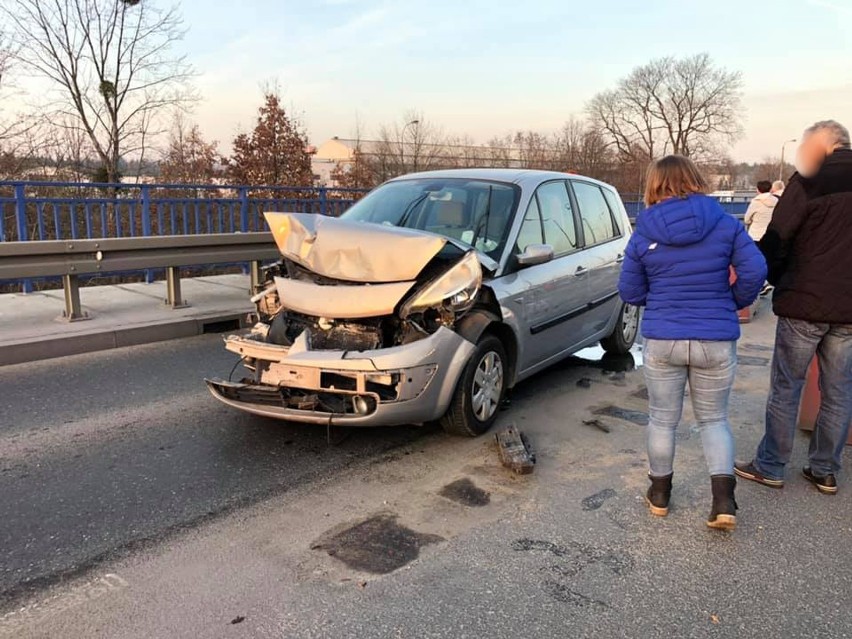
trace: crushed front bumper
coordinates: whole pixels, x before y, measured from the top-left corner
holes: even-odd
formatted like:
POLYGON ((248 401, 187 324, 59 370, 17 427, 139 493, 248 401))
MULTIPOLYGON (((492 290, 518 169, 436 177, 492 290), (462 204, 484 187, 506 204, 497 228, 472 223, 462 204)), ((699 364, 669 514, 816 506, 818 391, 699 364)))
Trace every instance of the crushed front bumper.
POLYGON ((216 379, 205 380, 212 394, 225 404, 254 414, 291 421, 326 425, 379 426, 426 422, 438 419, 446 412, 461 374, 475 346, 451 330, 442 327, 432 335, 407 345, 368 351, 344 351, 310 350, 305 339, 298 339, 290 348, 266 343, 249 337, 229 336, 226 340, 226 348, 254 362, 255 380, 237 383, 216 379))

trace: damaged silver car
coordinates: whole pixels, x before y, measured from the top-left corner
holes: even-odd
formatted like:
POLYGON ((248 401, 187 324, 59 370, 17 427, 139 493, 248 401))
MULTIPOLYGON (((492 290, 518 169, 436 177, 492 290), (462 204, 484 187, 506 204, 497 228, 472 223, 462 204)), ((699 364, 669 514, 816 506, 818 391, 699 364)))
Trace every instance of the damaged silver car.
POLYGON ((411 174, 384 183, 338 218, 292 213, 266 213, 266 219, 283 259, 265 269, 266 281, 254 297, 259 320, 249 334, 227 336, 224 347, 240 356, 248 374, 241 381, 206 380, 212 394, 226 404, 255 414, 299 422, 339 426, 374 426, 439 421, 449 433, 476 436, 491 427, 505 394, 517 382, 597 341, 609 352, 625 353, 631 348, 638 328, 638 310, 619 301, 616 284, 631 226, 620 198, 613 187, 588 178, 553 172, 503 169, 468 169, 411 174))

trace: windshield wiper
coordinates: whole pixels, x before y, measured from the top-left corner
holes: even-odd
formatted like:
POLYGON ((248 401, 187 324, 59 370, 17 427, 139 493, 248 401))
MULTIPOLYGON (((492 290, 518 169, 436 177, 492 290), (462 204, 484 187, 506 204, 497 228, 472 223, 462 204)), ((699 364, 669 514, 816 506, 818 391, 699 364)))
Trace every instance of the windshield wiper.
POLYGON ((404 228, 409 218, 418 205, 427 197, 431 194, 427 191, 420 196, 412 201, 406 208, 399 220, 397 226, 404 228))
POLYGON ((485 212, 479 220, 475 229, 471 243, 472 248, 476 248, 476 243, 479 237, 480 232, 484 229, 487 236, 488 227, 490 219, 493 188, 493 185, 489 185, 488 195, 485 212))

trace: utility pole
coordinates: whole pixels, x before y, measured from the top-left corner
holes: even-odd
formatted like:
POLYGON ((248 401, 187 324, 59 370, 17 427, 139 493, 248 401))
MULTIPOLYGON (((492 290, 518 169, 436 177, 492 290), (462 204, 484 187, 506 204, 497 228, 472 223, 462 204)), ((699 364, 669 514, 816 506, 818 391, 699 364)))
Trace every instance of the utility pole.
POLYGON ((781 154, 781 159, 779 169, 779 180, 783 180, 783 173, 785 162, 785 149, 787 144, 797 142, 796 138, 785 141, 782 145, 781 154))
MULTIPOLYGON (((402 164, 403 172, 407 172, 405 162, 405 137, 406 131, 409 126, 418 126, 420 123, 419 119, 414 119, 404 125, 401 135, 401 148, 402 164)), ((414 157, 413 155, 414 165, 414 171, 416 171, 417 151, 415 143, 414 157)))

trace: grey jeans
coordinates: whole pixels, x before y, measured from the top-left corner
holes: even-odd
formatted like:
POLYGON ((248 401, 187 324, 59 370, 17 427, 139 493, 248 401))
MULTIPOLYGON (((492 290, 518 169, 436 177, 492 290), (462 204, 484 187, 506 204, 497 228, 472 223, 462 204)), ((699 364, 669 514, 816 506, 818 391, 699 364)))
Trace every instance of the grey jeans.
POLYGON ((661 477, 672 473, 675 450, 675 434, 682 415, 685 388, 688 381, 693 409, 701 436, 706 461, 711 475, 733 475, 734 443, 728 418, 728 402, 737 367, 736 341, 676 340, 659 340, 647 339, 643 354, 645 378, 648 390, 650 419, 647 431, 647 445, 651 476, 661 477))

